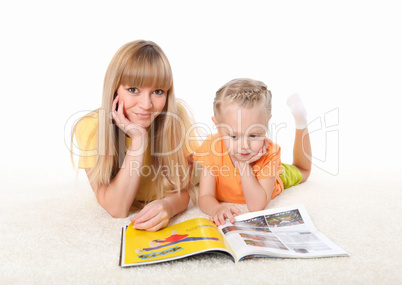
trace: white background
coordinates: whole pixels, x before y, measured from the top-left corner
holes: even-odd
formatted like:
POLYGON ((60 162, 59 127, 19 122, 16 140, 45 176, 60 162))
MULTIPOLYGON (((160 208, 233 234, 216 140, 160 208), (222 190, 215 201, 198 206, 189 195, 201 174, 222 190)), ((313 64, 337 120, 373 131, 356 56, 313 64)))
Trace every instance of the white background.
POLYGON ((183 98, 191 107, 197 120, 212 127, 211 119, 214 94, 221 85, 236 77, 250 77, 264 81, 274 94, 272 123, 288 125, 276 133, 276 140, 282 147, 283 161, 291 162, 294 126, 293 119, 285 103, 287 95, 297 91, 301 93, 308 111, 310 121, 321 120, 325 127, 324 114, 328 113, 327 122, 328 129, 319 130, 316 123, 311 135, 316 166, 332 175, 359 168, 367 169, 373 175, 382 174, 397 166, 401 157, 399 148, 400 114, 402 68, 401 11, 398 1, 169 1, 28 1, 0 2, 1 50, 0 54, 1 136, 0 158, 4 179, 11 173, 17 174, 21 183, 31 184, 25 177, 31 170, 39 174, 38 179, 57 178, 72 170, 67 146, 71 117, 78 112, 93 110, 100 106, 104 73, 110 60, 119 47, 127 42, 138 39, 152 40, 161 46, 169 58, 173 70, 177 97, 183 98))

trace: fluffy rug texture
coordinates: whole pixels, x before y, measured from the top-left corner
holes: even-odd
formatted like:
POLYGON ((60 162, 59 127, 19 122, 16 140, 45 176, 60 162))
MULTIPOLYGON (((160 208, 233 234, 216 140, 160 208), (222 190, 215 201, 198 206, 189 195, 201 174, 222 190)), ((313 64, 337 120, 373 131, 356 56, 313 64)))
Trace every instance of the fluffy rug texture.
MULTIPOLYGON (((121 229, 130 219, 114 219, 98 205, 83 172, 76 177, 73 170, 59 169, 44 173, 30 169, 15 171, 3 170, 4 177, 1 182, 0 215, 0 284, 7 284, 176 284, 254 284, 397 284, 402 282, 401 265, 402 248, 401 243, 401 177, 385 171, 363 169, 358 173, 344 167, 338 175, 331 175, 314 167, 311 177, 306 183, 286 190, 269 204, 268 209, 303 203, 317 229, 349 252, 351 257, 311 259, 282 259, 264 258, 245 260, 235 264, 228 256, 220 254, 207 254, 161 264, 122 269, 118 266, 120 249, 121 229)), ((195 217, 206 216, 196 207, 189 205, 188 210, 172 219, 170 223, 176 223, 195 217)))

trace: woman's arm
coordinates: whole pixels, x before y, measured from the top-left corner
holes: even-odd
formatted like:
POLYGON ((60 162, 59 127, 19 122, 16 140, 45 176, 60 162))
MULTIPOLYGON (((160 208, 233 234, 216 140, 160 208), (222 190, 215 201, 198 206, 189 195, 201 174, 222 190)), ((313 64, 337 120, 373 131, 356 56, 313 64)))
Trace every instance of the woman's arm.
MULTIPOLYGON (((140 182, 140 171, 142 167, 144 158, 144 150, 134 150, 138 144, 133 140, 128 150, 122 165, 118 172, 109 185, 98 185, 92 181, 91 186, 100 205, 112 216, 116 218, 123 218, 128 216, 129 210, 136 196, 140 182)), ((91 181, 91 172, 90 169, 86 169, 86 171, 89 181, 91 181)))
MULTIPOLYGON (((151 202, 147 205, 134 217, 129 220, 135 223, 135 228, 150 231, 155 231, 167 226, 171 218, 176 215, 184 211, 187 207, 189 202, 190 196, 188 191, 192 191, 193 186, 191 182, 186 189, 182 189, 180 193, 176 193, 168 195, 162 199, 156 200, 151 202)), ((193 160, 191 155, 187 158, 189 170, 189 175, 192 171, 193 167, 193 160)))
POLYGON ((189 195, 186 190, 182 190, 180 193, 176 193, 168 195, 162 199, 155 200, 146 205, 136 216, 130 219, 134 224, 134 228, 150 231, 156 231, 167 226, 171 218, 177 214, 183 212, 187 208, 189 201, 189 195))
POLYGON ((100 205, 112 216, 116 218, 123 218, 128 216, 129 210, 137 194, 140 182, 142 168, 144 159, 144 155, 148 142, 148 136, 145 128, 128 120, 124 114, 124 102, 119 100, 117 95, 112 105, 112 113, 113 119, 117 127, 124 131, 131 139, 131 143, 126 153, 126 155, 121 167, 109 185, 99 185, 91 181, 91 169, 85 169, 93 190, 100 205))

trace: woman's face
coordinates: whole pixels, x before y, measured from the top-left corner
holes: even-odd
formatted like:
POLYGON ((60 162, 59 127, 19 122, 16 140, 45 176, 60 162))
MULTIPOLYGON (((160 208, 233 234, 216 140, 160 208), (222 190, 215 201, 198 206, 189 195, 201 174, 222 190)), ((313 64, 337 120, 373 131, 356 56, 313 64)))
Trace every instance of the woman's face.
POLYGON ((137 123, 145 128, 148 128, 156 117, 161 113, 165 106, 167 98, 166 90, 151 88, 153 87, 136 87, 130 86, 120 85, 117 90, 117 94, 119 97, 119 102, 124 100, 124 114, 132 123, 137 123))

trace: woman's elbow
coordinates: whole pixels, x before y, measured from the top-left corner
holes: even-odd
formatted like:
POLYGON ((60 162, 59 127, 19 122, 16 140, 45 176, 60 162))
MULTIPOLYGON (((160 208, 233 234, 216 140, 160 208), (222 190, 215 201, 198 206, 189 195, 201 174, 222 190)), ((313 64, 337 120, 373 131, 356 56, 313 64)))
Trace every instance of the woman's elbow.
POLYGON ((119 219, 123 218, 127 218, 129 214, 129 211, 125 211, 124 209, 116 209, 112 210, 104 209, 114 218, 119 218, 119 219))
POLYGON ((107 205, 99 203, 113 218, 127 218, 129 214, 129 207, 127 210, 125 207, 113 205, 107 205))
POLYGON ((127 218, 129 214, 129 208, 125 207, 121 205, 116 205, 115 203, 111 203, 105 199, 105 195, 104 195, 103 191, 98 191, 96 197, 98 202, 100 206, 106 210, 113 218, 127 218))

